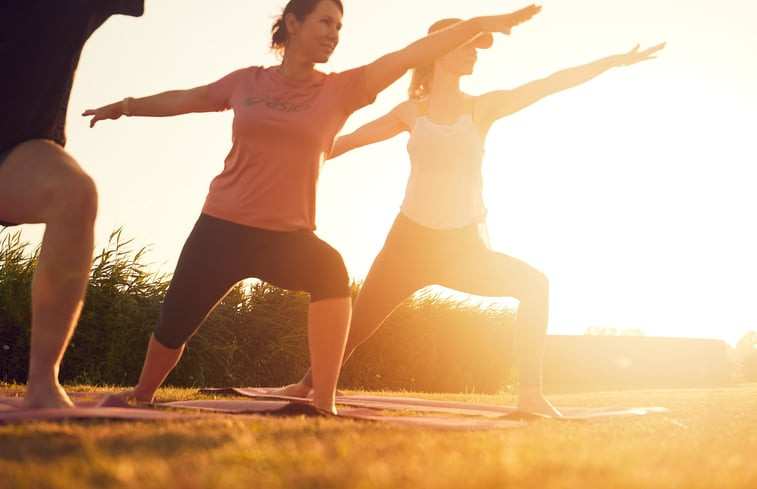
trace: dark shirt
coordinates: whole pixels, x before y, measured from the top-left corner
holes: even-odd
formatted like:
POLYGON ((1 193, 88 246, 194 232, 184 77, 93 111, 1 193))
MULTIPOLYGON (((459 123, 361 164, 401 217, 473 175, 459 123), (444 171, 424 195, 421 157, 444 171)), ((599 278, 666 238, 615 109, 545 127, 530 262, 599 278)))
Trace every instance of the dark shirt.
POLYGON ((66 141, 65 121, 70 91, 82 48, 90 35, 113 14, 141 16, 144 8, 144 0, 1 0, 0 5, 0 154, 29 139, 50 139, 64 147, 66 141))

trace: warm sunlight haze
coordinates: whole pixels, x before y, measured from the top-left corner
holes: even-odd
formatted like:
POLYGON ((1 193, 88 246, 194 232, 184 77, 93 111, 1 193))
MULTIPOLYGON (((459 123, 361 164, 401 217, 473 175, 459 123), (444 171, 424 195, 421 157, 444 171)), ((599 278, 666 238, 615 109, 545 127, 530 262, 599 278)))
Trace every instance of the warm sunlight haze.
MULTIPOLYGON (((614 69, 580 86, 554 95, 494 124, 488 136, 484 164, 484 183, 491 247, 529 262, 547 275, 551 286, 550 334, 584 334, 591 326, 642 331, 649 336, 716 338, 732 343, 757 326, 757 255, 754 130, 757 125, 757 33, 757 1, 733 0, 717 3, 642 0, 622 3, 599 0, 545 1, 535 19, 513 29, 512 36, 495 35, 494 48, 480 52, 475 75, 463 79, 463 90, 473 94, 510 88, 601 57, 667 42, 657 59, 614 69)), ((81 111, 133 96, 207 84, 240 67, 278 63, 268 48, 271 23, 284 4, 284 0, 147 0, 143 18, 113 17, 93 35, 83 52, 69 107, 67 148, 98 183, 100 207, 96 230, 99 250, 116 227, 150 249, 147 257, 157 269, 171 273, 186 238, 200 212, 211 179, 220 172, 230 145, 232 112, 191 115, 164 119, 130 118, 101 122, 91 130, 81 111)), ((352 277, 362 281, 399 208, 409 170, 405 134, 388 141, 352 151, 325 164, 320 178, 317 233, 342 253, 352 277)), ((467 17, 517 9, 528 2, 481 0, 382 0, 346 0, 340 43, 324 71, 335 71, 362 65, 423 35, 430 24, 443 17, 467 17)), ((380 115, 404 99, 409 78, 405 77, 352 117, 345 126, 346 132, 380 115)), ((38 242, 42 229, 38 226, 24 226, 24 239, 38 242)))

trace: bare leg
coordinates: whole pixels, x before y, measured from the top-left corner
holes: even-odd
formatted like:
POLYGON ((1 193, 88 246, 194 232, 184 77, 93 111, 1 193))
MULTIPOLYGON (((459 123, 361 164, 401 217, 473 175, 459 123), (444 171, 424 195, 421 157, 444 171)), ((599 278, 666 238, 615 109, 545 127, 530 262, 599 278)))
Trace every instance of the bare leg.
POLYGON ((351 312, 351 301, 350 297, 319 300, 310 304, 308 319, 308 338, 313 376, 313 404, 320 409, 336 415, 335 394, 343 357, 345 343, 348 332, 351 312))
POLYGON ((97 195, 94 182, 62 148, 50 141, 34 140, 23 143, 14 149, 0 168, 0 207, 3 220, 22 223, 45 223, 46 227, 32 283, 32 313, 30 362, 27 388, 24 405, 36 408, 73 406, 59 383, 58 376, 61 361, 77 323, 82 307, 90 270, 94 240, 94 222, 97 211, 97 195))
POLYGON ((349 359, 356 349, 373 335, 380 327, 391 313, 410 296, 425 285, 419 282, 410 281, 387 263, 377 261, 372 267, 356 299, 350 331, 345 350, 345 362, 349 359))
MULTIPOLYGON (((406 266, 395 261, 390 253, 381 253, 374 262, 358 295, 355 303, 346 346, 344 354, 344 364, 348 360, 354 351, 377 331, 386 318, 406 299, 415 292, 427 284, 420 278, 420 274, 415 274, 406 266)), ((277 389, 270 390, 272 394, 297 397, 305 397, 309 395, 313 385, 312 368, 299 382, 277 389)))
POLYGON ((151 336, 139 381, 137 385, 131 393, 135 400, 139 402, 153 402, 155 393, 171 371, 175 367, 182 355, 184 350, 184 345, 176 349, 172 349, 164 346, 152 336, 151 336))
POLYGON ((477 251, 461 258, 458 266, 450 270, 449 275, 442 284, 452 288, 483 296, 513 297, 519 300, 515 334, 516 344, 516 355, 519 379, 519 398, 517 408, 522 411, 556 417, 562 416, 544 397, 542 389, 542 371, 543 353, 548 321, 549 295, 549 285, 546 277, 540 272, 526 263, 511 257, 482 247, 477 251))
POLYGON ((124 395, 126 399, 141 402, 153 402, 157 390, 180 360, 187 342, 219 302, 239 279, 235 274, 239 268, 239 263, 232 261, 234 254, 221 246, 225 243, 238 241, 228 237, 201 218, 197 222, 184 245, 161 308, 160 318, 149 341, 139 381, 133 390, 124 395))
MULTIPOLYGON (((561 416, 544 397, 542 390, 542 360, 548 320, 549 292, 548 281, 542 273, 520 260, 492 251, 477 241, 461 248, 455 247, 449 259, 431 266, 418 264, 428 256, 432 256, 439 251, 435 242, 418 244, 408 239, 392 240, 390 232, 388 243, 376 259, 357 298, 345 352, 345 362, 356 348, 374 333, 390 313, 405 299, 418 289, 431 283, 438 283, 454 289, 487 296, 515 297, 520 301, 516 326, 516 353, 520 383, 518 410, 550 416, 561 416)), ((311 385, 310 372, 299 382, 274 391, 285 395, 306 396, 311 385)))

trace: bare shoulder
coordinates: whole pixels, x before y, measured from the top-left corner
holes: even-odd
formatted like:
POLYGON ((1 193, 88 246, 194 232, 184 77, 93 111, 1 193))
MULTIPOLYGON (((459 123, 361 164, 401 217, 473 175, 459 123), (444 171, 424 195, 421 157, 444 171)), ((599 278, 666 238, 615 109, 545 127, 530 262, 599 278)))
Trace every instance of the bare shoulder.
POLYGON ((418 99, 409 99, 394 107, 391 112, 396 119, 401 122, 404 127, 408 130, 412 128, 418 115, 418 99))
POLYGON ((507 105, 511 95, 509 90, 498 90, 477 95, 472 97, 472 110, 474 122, 482 138, 485 139, 492 124, 504 115, 500 108, 507 105))
POLYGON ((496 90, 488 92, 475 96, 474 97, 474 104, 476 108, 486 109, 496 104, 500 104, 505 102, 513 97, 513 90, 505 89, 503 90, 496 90))
POLYGON ((518 93, 514 90, 494 90, 474 97, 473 108, 474 117, 479 125, 487 129, 495 121, 515 111, 516 102, 518 98, 518 93))

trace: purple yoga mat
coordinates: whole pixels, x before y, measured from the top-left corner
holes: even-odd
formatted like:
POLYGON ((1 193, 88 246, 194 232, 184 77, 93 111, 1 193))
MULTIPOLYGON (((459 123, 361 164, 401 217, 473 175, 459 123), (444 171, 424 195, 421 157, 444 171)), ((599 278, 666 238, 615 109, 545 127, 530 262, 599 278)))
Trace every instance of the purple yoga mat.
MULTIPOLYGON (((132 407, 116 395, 106 395, 97 400, 78 400, 76 409, 32 409, 22 408, 22 398, 0 397, 0 424, 10 424, 40 421, 85 420, 96 419, 146 421, 184 419, 193 419, 207 417, 252 414, 278 416, 313 416, 324 417, 306 400, 269 400, 255 399, 233 400, 192 400, 155 403, 141 407, 132 407)), ((375 410, 366 408, 341 408, 337 416, 324 418, 335 419, 345 419, 378 422, 399 426, 452 430, 477 430, 508 429, 526 426, 524 422, 502 419, 498 420, 424 416, 387 416, 375 410)))
MULTIPOLYGON (((337 416, 332 417, 366 421, 372 421, 401 426, 454 430, 476 430, 509 429, 526 426, 523 421, 510 419, 477 419, 457 417, 423 416, 403 416, 385 415, 373 409, 365 408, 339 408, 337 416)), ((231 414, 270 414, 274 415, 291 414, 297 414, 321 416, 311 405, 301 399, 297 401, 254 399, 246 400, 195 400, 160 403, 161 406, 231 414), (289 411, 286 406, 290 406, 289 411)))
POLYGON ((9 424, 36 421, 47 421, 83 419, 153 421, 160 420, 193 419, 202 416, 195 413, 184 413, 134 407, 129 405, 119 397, 111 394, 98 394, 93 395, 97 398, 83 400, 81 395, 75 395, 71 396, 77 406, 73 408, 55 408, 35 409, 25 408, 22 404, 23 400, 19 397, 0 397, 0 424, 9 424))
MULTIPOLYGON (((165 402, 132 406, 117 395, 104 393, 71 393, 77 408, 67 409, 24 409, 21 397, 0 397, 0 424, 76 419, 145 420, 166 420, 249 414, 280 416, 323 416, 312 405, 309 399, 269 395, 265 388, 221 388, 200 390, 207 394, 234 394, 246 397, 241 399, 196 400, 165 402)), ((512 406, 504 406, 406 397, 356 396, 339 395, 337 399, 338 411, 336 418, 377 422, 394 425, 436 429, 469 430, 509 429, 526 426, 528 421, 545 417, 518 412, 512 406), (447 416, 424 415, 394 415, 392 411, 412 411, 426 413, 443 413, 447 416)), ((586 421, 612 417, 667 412, 664 408, 655 407, 633 408, 612 406, 599 408, 581 407, 558 407, 566 417, 559 420, 586 421)))
MULTIPOLYGON (((447 401, 406 397, 372 396, 361 396, 339 395, 336 400, 337 405, 388 410, 405 410, 423 412, 432 412, 500 418, 504 416, 519 420, 540 418, 540 416, 516 412, 516 407, 465 402, 447 401)), ((593 407, 576 407, 565 406, 556 408, 566 417, 560 419, 575 420, 588 420, 618 416, 641 415, 667 412, 667 409, 660 407, 633 407, 615 406, 593 407)), ((270 388, 208 388, 199 391, 208 394, 235 394, 250 398, 261 399, 296 400, 301 398, 279 396, 268 394, 270 388)))

